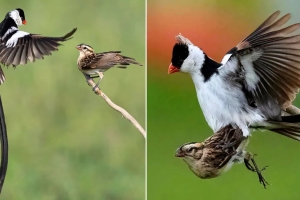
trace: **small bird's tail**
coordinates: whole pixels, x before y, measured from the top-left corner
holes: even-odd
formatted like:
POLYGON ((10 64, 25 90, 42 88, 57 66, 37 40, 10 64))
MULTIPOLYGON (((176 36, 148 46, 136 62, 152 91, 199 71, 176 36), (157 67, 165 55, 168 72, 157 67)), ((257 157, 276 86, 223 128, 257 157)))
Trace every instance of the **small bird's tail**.
POLYGON ((118 68, 126 68, 126 65, 135 64, 135 65, 144 66, 138 62, 133 58, 125 56, 119 54, 118 57, 119 55, 118 60, 118 64, 122 65, 124 66, 118 66, 118 68))
POLYGON ((262 128, 264 128, 269 130, 280 134, 293 139, 300 141, 300 115, 293 115, 291 116, 282 116, 282 121, 268 121, 266 126, 262 128))
POLYGON ((3 84, 6 79, 5 80, 5 76, 1 66, 0 64, 0 85, 3 84))

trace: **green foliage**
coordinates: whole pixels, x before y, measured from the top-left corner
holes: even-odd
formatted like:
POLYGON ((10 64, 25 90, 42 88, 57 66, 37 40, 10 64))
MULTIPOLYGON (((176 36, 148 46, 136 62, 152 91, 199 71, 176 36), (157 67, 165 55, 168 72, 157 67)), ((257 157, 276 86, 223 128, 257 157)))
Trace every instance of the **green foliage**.
MULTIPOLYGON (((50 1, 42 1, 34 0, 20 1, 12 0, 2 2, 0 12, 3 17, 10 10, 19 7, 25 11, 27 25, 20 27, 21 30, 48 36, 62 36, 76 26, 78 29, 73 39, 63 43, 58 52, 25 66, 18 66, 15 70, 11 67, 4 70, 7 80, 0 88, 0 92, 3 101, 9 140, 9 163, 7 175, 0 199, 37 199, 41 200, 68 199, 106 199, 111 200, 118 199, 139 200, 145 198, 145 165, 144 139, 133 125, 118 113, 108 106, 102 98, 95 95, 85 81, 84 77, 77 68, 78 50, 74 47, 81 43, 89 44, 98 52, 113 50, 121 50, 123 55, 133 57, 139 62, 145 65, 145 2, 137 0, 123 1, 74 1, 70 0, 50 1)), ((145 128, 145 67, 131 65, 125 70, 115 68, 106 72, 100 87, 111 100, 125 109, 145 128)))

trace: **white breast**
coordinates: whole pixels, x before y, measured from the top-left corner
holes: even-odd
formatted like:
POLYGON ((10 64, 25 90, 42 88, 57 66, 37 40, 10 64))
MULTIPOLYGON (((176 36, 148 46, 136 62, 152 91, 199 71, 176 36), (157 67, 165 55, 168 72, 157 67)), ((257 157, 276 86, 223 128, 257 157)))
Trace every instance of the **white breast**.
POLYGON ((200 81, 201 77, 196 74, 192 76, 192 78, 195 84, 197 93, 198 100, 203 112, 206 119, 209 125, 215 132, 227 125, 237 126, 243 130, 243 135, 246 136, 250 135, 249 131, 248 126, 253 123, 263 120, 262 115, 258 109, 253 108, 249 106, 244 94, 239 86, 231 84, 226 80, 224 80, 225 75, 231 71, 237 66, 235 62, 229 64, 227 62, 226 71, 219 71, 219 74, 216 74, 211 77, 210 80, 204 83, 200 81))

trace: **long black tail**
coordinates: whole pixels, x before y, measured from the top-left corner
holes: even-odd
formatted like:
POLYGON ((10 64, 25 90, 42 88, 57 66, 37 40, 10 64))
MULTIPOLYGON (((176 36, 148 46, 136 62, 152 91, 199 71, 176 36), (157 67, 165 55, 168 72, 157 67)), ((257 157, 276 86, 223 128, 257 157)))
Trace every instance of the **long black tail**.
POLYGON ((293 123, 300 123, 300 114, 296 115, 286 116, 282 116, 282 118, 281 116, 282 122, 293 123))
POLYGON ((0 193, 1 193, 5 178, 8 164, 8 143, 6 127, 4 112, 2 103, 1 96, 0 97, 0 131, 1 149, 1 157, 0 176, 0 193))
POLYGON ((264 128, 280 134, 296 140, 300 141, 300 115, 293 115, 291 116, 282 116, 282 121, 270 121, 266 122, 269 124, 264 128))

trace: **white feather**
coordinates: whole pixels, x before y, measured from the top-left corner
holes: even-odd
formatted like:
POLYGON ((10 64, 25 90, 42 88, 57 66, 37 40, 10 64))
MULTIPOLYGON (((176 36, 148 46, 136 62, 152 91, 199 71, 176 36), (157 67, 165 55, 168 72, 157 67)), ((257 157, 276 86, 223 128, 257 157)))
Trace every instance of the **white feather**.
POLYGON ((8 41, 6 42, 6 46, 9 47, 14 47, 17 43, 19 38, 24 37, 24 36, 29 34, 29 33, 22 31, 17 31, 16 33, 12 35, 8 41))
POLYGON ((226 54, 223 58, 221 62, 224 66, 225 65, 232 55, 233 54, 226 54))
POLYGON ((17 25, 17 26, 21 26, 22 24, 22 20, 19 14, 19 11, 18 10, 14 10, 9 13, 10 17, 14 20, 17 25))
POLYGON ((262 54, 262 52, 260 51, 255 51, 251 54, 248 54, 241 57, 241 63, 245 71, 245 79, 247 83, 248 88, 249 90, 253 90, 255 89, 257 84, 260 80, 259 76, 255 73, 253 65, 253 62, 259 58, 262 54))
POLYGON ((205 56, 202 50, 200 50, 197 46, 191 45, 188 46, 189 50, 189 55, 184 61, 182 65, 180 70, 183 72, 190 73, 190 74, 195 73, 200 73, 200 67, 199 63, 203 63, 205 59, 205 56))

